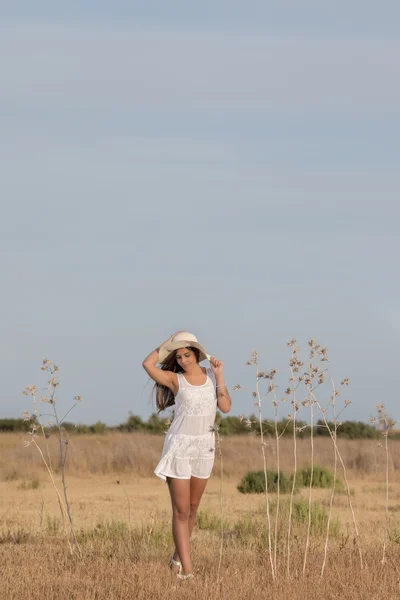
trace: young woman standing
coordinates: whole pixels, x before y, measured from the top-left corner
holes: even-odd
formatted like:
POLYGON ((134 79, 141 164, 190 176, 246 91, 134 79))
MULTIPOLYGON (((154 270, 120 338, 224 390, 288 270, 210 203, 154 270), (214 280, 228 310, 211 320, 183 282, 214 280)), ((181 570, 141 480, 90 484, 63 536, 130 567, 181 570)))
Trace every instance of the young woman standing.
POLYGON ((197 510, 208 479, 213 468, 215 452, 215 435, 213 429, 217 408, 224 413, 230 412, 231 400, 224 379, 222 362, 207 354, 204 348, 193 334, 182 331, 173 335, 158 348, 148 355, 143 362, 143 367, 155 382, 156 402, 159 412, 171 406, 175 406, 174 419, 166 435, 161 459, 155 470, 155 474, 168 483, 172 506, 172 531, 175 544, 175 551, 170 561, 170 567, 176 570, 179 579, 193 578, 190 554, 190 537, 195 523, 197 510), (211 368, 201 367, 199 363, 209 358, 211 368))

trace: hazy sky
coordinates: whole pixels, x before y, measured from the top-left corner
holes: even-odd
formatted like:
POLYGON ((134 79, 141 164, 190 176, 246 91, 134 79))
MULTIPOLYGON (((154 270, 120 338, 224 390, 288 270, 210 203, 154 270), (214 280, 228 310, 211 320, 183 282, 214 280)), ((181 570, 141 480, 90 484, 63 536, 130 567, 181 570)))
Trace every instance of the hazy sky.
POLYGON ((259 349, 262 368, 285 368, 288 353, 285 342, 295 335, 303 348, 311 335, 330 350, 331 371, 337 381, 349 375, 347 418, 367 420, 383 401, 394 418, 400 418, 397 398, 400 324, 399 237, 400 41, 398 35, 399 1, 254 1, 217 0, 194 3, 183 1, 26 1, 0 3, 1 307, 1 362, 2 366, 1 417, 17 417, 32 404, 21 392, 27 384, 45 385, 40 359, 47 356, 61 366, 59 401, 66 409, 75 393, 85 400, 71 415, 71 421, 120 423, 131 411, 146 418, 154 411, 149 399, 151 387, 140 363, 152 349, 179 328, 194 332, 210 353, 224 360, 228 385, 240 383, 248 388, 233 396, 233 414, 253 413, 252 372, 245 364, 252 350, 259 349))

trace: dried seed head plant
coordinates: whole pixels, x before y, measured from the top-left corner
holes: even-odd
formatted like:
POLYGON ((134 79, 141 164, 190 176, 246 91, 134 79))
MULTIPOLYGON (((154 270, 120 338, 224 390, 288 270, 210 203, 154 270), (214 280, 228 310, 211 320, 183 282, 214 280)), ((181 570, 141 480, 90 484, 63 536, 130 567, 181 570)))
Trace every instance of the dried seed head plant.
POLYGON ((300 374, 300 369, 303 365, 298 358, 298 353, 299 349, 296 345, 298 341, 294 338, 287 343, 288 347, 292 348, 292 353, 289 362, 290 377, 289 380, 289 387, 287 388, 285 396, 292 397, 291 403, 292 407, 293 446, 294 460, 294 468, 292 486, 290 497, 287 541, 286 570, 288 578, 290 574, 290 549, 292 525, 293 501, 296 486, 297 470, 297 427, 296 425, 297 413, 303 405, 298 403, 297 398, 297 391, 304 377, 300 374))
MULTIPOLYGON (((383 546, 381 563, 385 564, 387 559, 386 557, 387 543, 389 532, 389 527, 390 523, 389 516, 389 457, 388 438, 390 430, 394 428, 397 423, 388 415, 385 404, 376 404, 377 416, 371 418, 371 423, 376 424, 384 439, 385 459, 385 514, 386 518, 385 523, 383 539, 383 546)), ((380 448, 383 445, 379 444, 380 448)))
MULTIPOLYGON (((316 406, 333 443, 334 449, 335 461, 339 458, 343 471, 343 475, 345 482, 349 508, 351 512, 355 536, 354 540, 358 549, 361 569, 363 568, 363 559, 359 534, 354 511, 351 499, 351 494, 345 465, 337 445, 337 429, 341 423, 338 418, 351 402, 345 401, 344 405, 338 414, 336 411, 335 399, 341 392, 335 388, 332 378, 333 391, 327 406, 322 406, 321 402, 316 396, 316 392, 324 383, 327 370, 318 365, 309 362, 307 370, 304 374, 304 383, 307 389, 308 397, 309 401, 316 406), (329 415, 330 410, 332 413, 332 418, 328 420, 329 415)), ((310 350, 309 360, 317 358, 321 362, 328 362, 328 349, 317 344, 313 338, 308 343, 310 350)), ((335 477, 333 483, 329 515, 328 520, 327 533, 323 564, 321 571, 321 578, 323 574, 326 562, 326 555, 329 533, 329 526, 335 486, 335 477)), ((350 379, 346 378, 342 381, 342 385, 348 385, 350 379)), ((310 491, 309 514, 311 509, 311 486, 310 491)), ((306 562, 306 554, 303 569, 303 573, 305 572, 306 562)))
POLYGON ((22 394, 33 397, 33 412, 23 411, 23 420, 31 422, 30 439, 25 441, 26 448, 33 445, 38 451, 47 470, 56 493, 65 529, 69 550, 73 555, 73 547, 82 559, 81 549, 75 534, 69 500, 68 500, 65 470, 67 455, 71 434, 67 432, 63 424, 67 415, 82 401, 82 397, 78 395, 74 397, 74 403, 60 419, 56 405, 57 400, 55 394, 60 383, 55 374, 59 371, 59 367, 46 358, 42 362, 41 370, 48 373, 49 378, 47 384, 47 394, 41 396, 40 401, 44 404, 49 404, 52 408, 52 414, 39 412, 37 398, 39 391, 35 385, 27 386, 22 394), (49 446, 47 441, 53 433, 57 438, 59 443, 59 463, 61 470, 61 474, 63 493, 63 499, 57 486, 49 446), (38 442, 39 435, 43 437, 46 455, 38 442), (44 425, 41 417, 50 417, 54 418, 54 421, 49 421, 44 425), (71 535, 74 546, 70 542, 71 535))
POLYGON ((262 415, 262 399, 259 382, 265 373, 261 373, 259 370, 259 360, 257 351, 253 351, 250 359, 247 363, 247 365, 256 365, 256 390, 251 395, 257 400, 254 404, 258 409, 259 415, 260 440, 263 459, 265 486, 266 512, 268 536, 268 549, 271 568, 272 579, 276 578, 273 553, 272 549, 271 528, 271 522, 268 483, 266 454, 265 450, 266 444, 264 440, 264 425, 262 415))
MULTIPOLYGON (((334 475, 330 496, 321 573, 322 578, 326 566, 330 527, 334 498, 338 460, 342 466, 348 501, 354 528, 354 540, 358 549, 361 569, 363 566, 363 560, 357 525, 351 499, 351 494, 345 466, 337 444, 337 431, 341 424, 338 418, 351 402, 346 399, 338 413, 336 399, 340 392, 335 386, 332 377, 329 381, 333 387, 326 404, 318 396, 324 397, 324 387, 327 382, 328 367, 325 363, 329 363, 328 348, 316 343, 313 338, 308 341, 309 356, 307 361, 302 361, 299 357, 300 349, 295 338, 286 343, 292 351, 288 361, 289 379, 288 385, 284 386, 285 392, 279 403, 275 392, 279 386, 275 381, 282 369, 259 370, 259 353, 254 350, 247 365, 256 367, 256 388, 252 395, 259 410, 259 418, 258 422, 249 418, 241 417, 248 427, 260 435, 261 449, 263 454, 266 498, 266 513, 268 532, 268 549, 273 580, 278 576, 279 568, 277 553, 286 559, 286 577, 291 575, 291 553, 293 506, 296 489, 297 467, 297 435, 308 428, 310 436, 310 460, 308 488, 308 514, 305 546, 302 573, 306 574, 308 555, 311 542, 312 508, 312 495, 315 457, 314 440, 315 420, 319 415, 318 427, 326 428, 333 444, 334 458, 334 475), (292 427, 293 451, 293 473, 289 504, 288 526, 285 546, 278 553, 277 546, 279 538, 278 533, 278 522, 280 502, 280 460, 279 441, 289 425, 292 427), (274 416, 275 446, 277 477, 277 490, 275 524, 272 541, 270 509, 267 475, 267 463, 265 451, 265 422, 262 417, 263 399, 270 394, 274 416), (278 427, 279 417, 279 407, 290 400, 291 410, 286 417, 286 423, 280 432, 278 427), (308 423, 299 420, 300 411, 308 409, 308 423), (260 388, 261 379, 267 380, 267 388, 263 394, 260 388)), ((341 388, 349 385, 349 380, 346 376, 341 382, 341 388)), ((236 391, 243 389, 240 384, 236 384, 232 390, 236 391)))

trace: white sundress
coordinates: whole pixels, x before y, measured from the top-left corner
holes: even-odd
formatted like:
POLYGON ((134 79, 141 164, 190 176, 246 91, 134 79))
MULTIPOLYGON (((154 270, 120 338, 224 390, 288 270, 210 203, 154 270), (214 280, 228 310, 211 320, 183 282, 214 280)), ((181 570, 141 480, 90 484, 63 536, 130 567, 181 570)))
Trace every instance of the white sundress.
POLYGON ((177 373, 179 390, 175 398, 175 413, 173 421, 166 435, 161 459, 153 473, 165 481, 168 477, 180 479, 188 479, 192 476, 205 479, 210 477, 214 462, 215 452, 215 435, 212 429, 215 421, 217 405, 216 384, 212 369, 206 368, 207 379, 204 385, 197 386, 191 385, 185 378, 182 373, 177 373))

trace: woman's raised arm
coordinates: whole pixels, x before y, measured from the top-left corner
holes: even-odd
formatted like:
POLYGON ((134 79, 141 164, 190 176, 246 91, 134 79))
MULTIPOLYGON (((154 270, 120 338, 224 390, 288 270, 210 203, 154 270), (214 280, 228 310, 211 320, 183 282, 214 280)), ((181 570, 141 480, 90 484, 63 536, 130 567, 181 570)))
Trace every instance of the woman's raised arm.
POLYGON ((142 364, 143 367, 151 378, 157 383, 166 387, 167 387, 173 391, 178 387, 177 382, 177 376, 175 372, 163 370, 157 366, 159 355, 159 350, 161 346, 170 342, 176 334, 173 334, 162 344, 150 353, 144 360, 142 364))
POLYGON ((223 372, 224 363, 212 356, 210 359, 211 368, 214 374, 216 381, 217 401, 217 405, 219 410, 224 413, 228 413, 231 409, 231 398, 229 394, 228 389, 225 383, 223 372))

